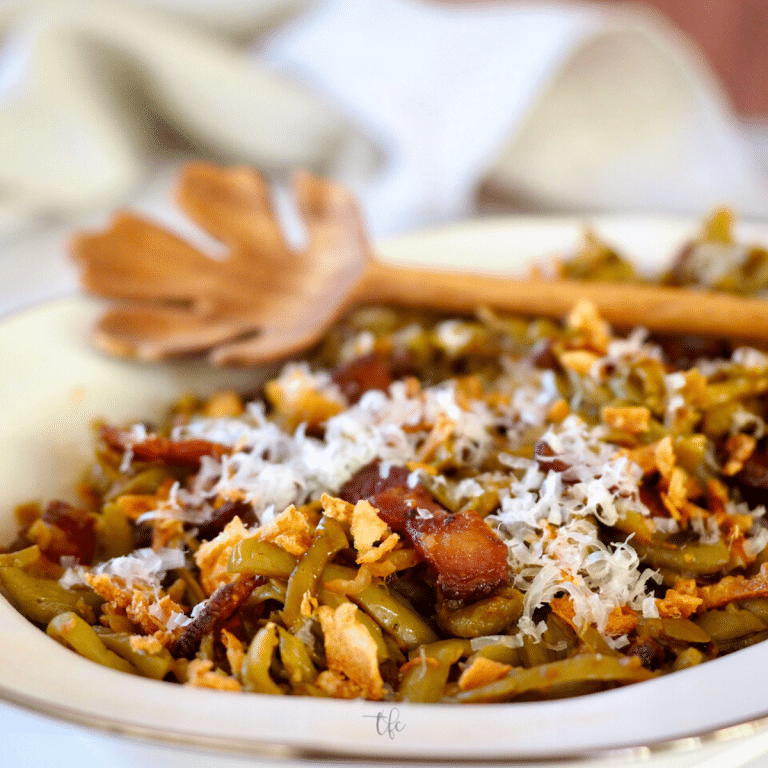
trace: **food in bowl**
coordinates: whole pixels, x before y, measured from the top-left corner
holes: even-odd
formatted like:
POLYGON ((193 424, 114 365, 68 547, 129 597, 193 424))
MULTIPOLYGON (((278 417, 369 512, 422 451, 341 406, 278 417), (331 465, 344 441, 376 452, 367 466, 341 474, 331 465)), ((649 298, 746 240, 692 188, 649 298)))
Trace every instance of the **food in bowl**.
POLYGON ((498 702, 584 694, 673 672, 762 640, 768 635, 768 575, 764 566, 768 529, 764 526, 766 356, 744 347, 690 366, 639 331, 618 339, 589 305, 579 303, 564 324, 504 317, 482 309, 475 318, 441 318, 371 306, 344 319, 306 363, 289 363, 252 398, 229 392, 176 402, 163 424, 96 425, 96 460, 83 479, 80 501, 22 506, 20 535, 0 558, 3 595, 52 637, 88 658, 133 674, 232 691, 428 702, 498 702))

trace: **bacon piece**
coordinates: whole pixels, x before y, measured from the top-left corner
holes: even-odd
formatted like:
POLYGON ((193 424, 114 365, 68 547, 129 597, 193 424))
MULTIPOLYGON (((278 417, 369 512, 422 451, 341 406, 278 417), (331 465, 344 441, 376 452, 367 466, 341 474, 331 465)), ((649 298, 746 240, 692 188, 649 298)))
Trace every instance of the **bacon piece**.
MULTIPOLYGON (((540 469, 544 472, 552 471, 563 474, 568 473, 571 468, 569 464, 557 457, 549 444, 538 440, 534 446, 534 457, 540 469)), ((564 477, 565 482, 568 478, 564 477)))
POLYGON ((224 529, 235 517, 239 517, 242 522, 248 527, 257 523, 258 519, 252 505, 242 501, 227 501, 214 511, 209 519, 198 527, 198 538, 202 541, 208 541, 213 539, 221 533, 224 529))
POLYGON ((732 481, 738 487, 744 501, 752 507, 765 504, 768 487, 768 441, 763 438, 744 462, 742 468, 733 476, 732 481))
POLYGON ((88 565, 92 562, 96 546, 96 521, 95 516, 64 501, 52 501, 46 508, 39 521, 33 524, 28 531, 29 538, 37 543, 44 555, 54 562, 58 562, 62 556, 73 556, 80 564, 88 565))
POLYGON ((264 583, 264 579, 252 575, 241 577, 234 581, 219 587, 208 600, 200 613, 185 627, 183 632, 170 649, 174 657, 191 659, 195 655, 203 637, 228 620, 259 584, 264 583))
POLYGON ((220 458, 232 451, 229 447, 203 439, 192 439, 175 441, 161 436, 151 436, 139 442, 131 442, 126 433, 110 426, 102 426, 99 431, 101 439, 111 448, 121 451, 130 449, 135 459, 146 462, 160 462, 170 465, 194 469, 198 468, 203 457, 208 456, 220 458))
POLYGON ((418 482, 412 487, 408 484, 409 471, 403 467, 391 466, 386 477, 382 477, 380 462, 376 461, 363 468, 340 489, 338 496, 351 504, 365 499, 378 509, 380 515, 392 530, 403 534, 411 543, 418 556, 435 568, 439 588, 447 599, 475 600, 487 595, 508 580, 507 548, 483 520, 474 512, 451 513, 435 501, 424 486, 418 482))
POLYGON ((379 352, 371 352, 338 365, 331 373, 332 378, 350 403, 357 403, 364 393, 371 390, 379 390, 386 391, 392 382, 406 375, 413 370, 413 364, 407 353, 395 353, 389 357, 379 352))
POLYGON ((394 380, 389 362, 379 354, 371 353, 356 358, 340 365, 332 371, 332 378, 350 403, 356 403, 364 393, 370 390, 379 390, 386 391, 394 380))

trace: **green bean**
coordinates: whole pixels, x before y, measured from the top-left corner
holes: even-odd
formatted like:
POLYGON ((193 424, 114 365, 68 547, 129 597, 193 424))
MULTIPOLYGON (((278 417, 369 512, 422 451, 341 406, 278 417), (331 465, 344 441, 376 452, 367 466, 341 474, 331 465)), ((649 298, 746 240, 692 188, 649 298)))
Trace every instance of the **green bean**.
POLYGON ((718 651, 722 656, 762 642, 768 639, 768 629, 754 632, 749 634, 734 638, 730 640, 716 643, 718 651))
POLYGON ((286 595, 287 583, 281 580, 271 579, 266 584, 256 587, 252 593, 249 599, 258 602, 264 602, 268 600, 275 600, 284 604, 286 595))
POLYGON ((323 517, 318 526, 313 541, 308 550, 298 562, 289 578, 282 618, 286 627, 295 633, 305 621, 300 610, 305 595, 315 596, 325 567, 337 553, 349 545, 347 537, 340 523, 330 517, 323 517))
POLYGON ((134 674, 138 671, 131 663, 107 648, 92 626, 74 612, 69 611, 56 615, 49 623, 46 631, 48 635, 82 656, 92 661, 119 671, 134 674))
POLYGON ((749 611, 755 615, 768 625, 768 598, 761 598, 750 598, 740 601, 740 606, 749 611))
POLYGON ((672 670, 677 671, 697 665, 705 661, 707 657, 705 655, 701 650, 695 647, 688 647, 681 651, 677 656, 672 665, 672 670))
MULTIPOLYGON (((398 639, 403 646, 410 650, 437 640, 437 635, 421 617, 381 583, 374 582, 358 593, 349 595, 350 599, 362 608, 385 630, 398 639)), ((355 573, 354 569, 329 563, 323 574, 323 581, 354 578, 355 573)))
POLYGON ((713 407, 706 411, 702 420, 701 427, 702 431, 709 437, 713 438, 721 438, 729 432, 733 423, 733 416, 740 408, 740 404, 736 401, 732 401, 713 407))
MULTIPOLYGON (((520 647, 504 641, 504 635, 496 641, 481 645, 468 659, 468 663, 479 657, 485 658, 512 666, 521 666, 520 647)), ((513 636, 506 636, 511 640, 513 636)))
POLYGON ((524 603, 523 595, 518 589, 507 588, 499 591, 495 594, 455 610, 449 610, 445 604, 441 605, 436 616, 438 624, 446 633, 458 637, 476 637, 500 633, 519 619, 522 614, 524 603))
POLYGON ((585 625, 578 631, 578 638, 584 646, 587 651, 595 654, 613 656, 617 657, 621 655, 619 651, 609 646, 603 635, 592 625, 585 625))
POLYGON ((745 370, 739 378, 730 378, 726 381, 718 382, 710 381, 704 390, 705 400, 701 406, 706 410, 720 406, 748 396, 765 392, 768 388, 768 378, 765 374, 757 375, 750 375, 745 370))
POLYGON ((695 623, 718 644, 755 632, 766 630, 766 625, 763 621, 750 611, 738 608, 733 604, 727 610, 711 609, 698 616, 695 623))
POLYGON ((215 640, 213 632, 209 631, 202 635, 196 655, 198 659, 214 660, 215 654, 215 640))
POLYGON ((133 476, 123 483, 115 486, 105 497, 105 501, 112 501, 122 495, 143 495, 156 493, 164 481, 175 476, 170 467, 150 467, 133 476))
POLYGON ((543 634, 543 642, 549 650, 552 660, 563 659, 568 656, 569 651, 577 647, 578 643, 578 639, 574 630, 555 614, 551 612, 546 619, 547 628, 543 634))
POLYGON ((32 565, 39 560, 41 553, 39 546, 36 543, 23 549, 8 553, 0 554, 0 567, 14 567, 24 569, 32 565))
POLYGON ((106 647, 132 664, 142 676, 158 680, 162 680, 171 670, 175 662, 169 651, 162 646, 156 653, 152 653, 134 648, 131 644, 131 634, 126 632, 113 632, 103 627, 97 625, 92 627, 106 647))
POLYGON ((631 658, 608 656, 601 654, 582 654, 563 660, 552 662, 528 669, 515 667, 502 679, 471 690, 459 692, 448 701, 458 703, 488 703, 509 701, 533 694, 539 694, 549 697, 556 696, 561 688, 568 688, 570 694, 573 684, 610 683, 634 683, 653 678, 655 674, 643 668, 639 658, 631 658))
POLYGON ((103 507, 101 514, 98 519, 97 536, 97 561, 102 561, 129 554, 134 548, 133 534, 131 525, 117 502, 106 502, 103 507))
POLYGON ((59 584, 58 580, 33 576, 14 566, 0 567, 0 582, 10 603, 28 619, 38 624, 45 625, 58 614, 70 611, 81 612, 96 608, 104 602, 91 588, 75 589, 67 589, 59 584))
POLYGON ((254 538, 248 538, 237 543, 231 552, 227 568, 230 573, 241 573, 246 572, 270 578, 288 579, 296 567, 298 559, 276 544, 254 538))
POLYGON ((726 569, 731 559, 731 553, 728 545, 723 541, 711 544, 687 544, 674 549, 661 546, 646 545, 640 542, 635 542, 634 547, 642 561, 655 568, 662 569, 671 569, 681 574, 704 575, 717 573, 726 569))
POLYGON ((523 636, 523 643, 520 649, 520 655, 522 666, 529 668, 539 666, 554 661, 554 656, 543 640, 537 640, 529 635, 523 636))
POLYGON ((280 658, 290 681, 294 687, 302 683, 312 683, 317 676, 317 671, 311 660, 305 644, 297 637, 281 627, 278 627, 280 658))
POLYGON ((206 596, 198 580, 189 569, 184 567, 174 569, 174 574, 184 582, 185 586, 185 599, 188 605, 192 607, 206 600, 206 596))
POLYGON ((692 621, 684 618, 662 618, 661 621, 663 634, 667 639, 690 644, 700 644, 710 642, 712 638, 709 635, 703 628, 692 621))
POLYGON ((422 646, 412 653, 411 657, 399 686, 397 698, 401 701, 424 703, 438 702, 444 694, 445 687, 452 666, 471 653, 471 643, 464 639, 449 639, 422 646))
POLYGON ((678 436, 674 442, 674 449, 678 465, 684 469, 690 474, 700 479, 706 479, 711 473, 711 469, 707 467, 707 456, 708 448, 712 446, 705 436, 701 434, 678 436))
POLYGON ((626 510, 622 515, 611 527, 620 532, 633 535, 632 541, 635 548, 638 543, 649 544, 653 533, 653 523, 643 514, 630 510, 626 510))
POLYGON ((251 642, 245 657, 242 675, 246 688, 252 692, 283 695, 283 689, 274 682, 270 675, 270 667, 274 658, 275 650, 279 642, 277 626, 271 622, 259 630, 251 642))

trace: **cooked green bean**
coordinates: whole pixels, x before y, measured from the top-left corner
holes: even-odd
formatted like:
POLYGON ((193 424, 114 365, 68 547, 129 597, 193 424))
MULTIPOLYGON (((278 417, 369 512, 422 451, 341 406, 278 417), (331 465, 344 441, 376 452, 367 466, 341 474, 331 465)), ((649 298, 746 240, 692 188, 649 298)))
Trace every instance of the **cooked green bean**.
POLYGON ((133 528, 117 502, 107 502, 103 506, 98 525, 99 559, 106 560, 129 554, 134 548, 133 528))
POLYGON ((638 658, 621 658, 599 654, 585 654, 562 660, 544 664, 531 668, 514 668, 502 679, 474 689, 457 693, 451 700, 457 703, 488 703, 510 701, 533 693, 545 696, 556 694, 559 688, 576 684, 598 682, 638 682, 652 678, 653 673, 643 668, 638 658))
MULTIPOLYGON (((409 650, 437 641, 438 637, 432 628, 397 596, 380 583, 373 583, 356 594, 350 595, 350 599, 366 611, 385 630, 394 636, 409 650)), ((354 578, 355 570, 334 564, 329 564, 323 574, 323 581, 354 578)))
POLYGON ((46 625, 58 614, 73 611, 79 612, 98 607, 104 601, 89 589, 68 589, 63 587, 54 579, 32 576, 20 568, 10 566, 0 567, 0 582, 3 588, 3 592, 14 607, 35 623, 46 625))
POLYGON ((739 605, 755 615, 759 618, 768 626, 768 598, 762 597, 757 597, 740 601, 739 605))
POLYGON ((0 554, 0 567, 12 567, 24 569, 34 565, 39 560, 41 553, 38 545, 32 545, 23 549, 8 553, 0 554))
POLYGON ((585 625, 578 633, 579 640, 582 642, 586 650, 595 654, 613 656, 620 656, 620 652, 609 644, 604 636, 593 626, 589 625, 585 625))
POLYGON ((46 630, 48 635, 90 660, 119 671, 134 674, 138 671, 134 665, 109 649, 92 626, 72 611, 58 614, 49 622, 46 630))
POLYGON ((714 544, 688 544, 677 547, 666 547, 662 545, 653 546, 637 542, 634 547, 641 559, 653 567, 660 569, 671 569, 680 574, 688 574, 705 575, 719 573, 729 565, 732 556, 730 549, 725 542, 718 542, 714 544))
POLYGON ((426 703, 437 702, 442 698, 452 666, 471 653, 471 645, 468 640, 451 639, 420 646, 417 651, 411 653, 408 667, 401 680, 397 696, 398 700, 410 702, 426 703))
POLYGON ((468 658, 468 662, 480 657, 512 666, 522 666, 521 659, 520 649, 519 645, 508 642, 512 640, 512 636, 501 636, 498 638, 482 638, 486 641, 468 658))
POLYGON ((701 626, 688 619, 680 618, 662 618, 661 621, 663 634, 669 639, 690 644, 698 644, 710 642, 712 638, 701 626))
POLYGON ((317 670, 311 660, 305 644, 297 637, 281 627, 277 627, 279 638, 279 649, 281 661, 292 685, 296 686, 303 683, 311 683, 317 676, 317 670))
POLYGON ((108 503, 119 496, 127 495, 147 495, 156 493, 162 483, 175 475, 173 468, 166 466, 156 466, 147 468, 128 478, 121 483, 117 483, 105 493, 104 498, 108 503))
POLYGON ((288 629, 296 632, 305 620, 301 613, 301 606, 306 595, 315 596, 325 568, 334 556, 349 545, 346 535, 340 523, 330 517, 323 517, 318 526, 315 537, 309 549, 298 562, 289 577, 282 619, 288 629))
POLYGON ((252 594, 251 598, 259 602, 263 602, 269 600, 275 600, 284 604, 286 596, 287 582, 274 579, 270 579, 265 585, 257 586, 252 594))
POLYGON ((457 609, 450 610, 444 605, 440 607, 437 616, 439 627, 451 635, 468 638, 500 633, 519 619, 522 614, 524 606, 524 596, 518 589, 506 588, 496 594, 457 609))
POLYGON ((766 630, 766 624, 751 611, 731 607, 725 610, 715 609, 710 609, 699 616, 696 621, 697 625, 717 643, 722 643, 756 632, 760 632, 766 630))
POLYGON ((673 663, 673 669, 677 671, 697 665, 706 661, 706 655, 699 649, 695 647, 688 647, 679 653, 673 663))
POLYGON ((205 601, 206 596, 201 586, 193 574, 188 568, 183 567, 174 569, 175 575, 183 581, 185 586, 185 597, 188 604, 193 607, 205 601))
POLYGON ((554 614, 550 614, 546 619, 547 628, 544 632, 542 638, 553 660, 563 659, 567 657, 570 651, 574 650, 578 645, 579 639, 576 633, 564 621, 554 614))
POLYGON ((524 636, 520 652, 521 663, 523 667, 531 668, 546 664, 554 660, 554 655, 543 640, 537 640, 528 636, 524 636))
POLYGON ((277 624, 270 623, 259 630, 249 645, 245 659, 242 673, 244 684, 247 689, 257 693, 282 694, 284 690, 278 686, 270 676, 270 669, 279 641, 277 624))
POLYGON ((161 646, 155 651, 151 652, 134 648, 131 643, 131 634, 124 632, 113 632, 97 625, 94 629, 100 639, 108 649, 132 664, 141 675, 158 680, 164 679, 173 668, 175 661, 168 649, 161 646))
POLYGON ((298 559, 276 544, 252 538, 248 538, 237 543, 232 549, 227 568, 230 573, 249 573, 270 578, 288 579, 298 563, 298 559))

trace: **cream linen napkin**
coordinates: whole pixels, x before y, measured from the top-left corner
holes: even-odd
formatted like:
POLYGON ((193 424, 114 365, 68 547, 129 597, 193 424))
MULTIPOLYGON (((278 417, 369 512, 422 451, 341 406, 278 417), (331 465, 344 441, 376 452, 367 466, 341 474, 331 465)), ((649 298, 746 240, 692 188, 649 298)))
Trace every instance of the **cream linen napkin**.
POLYGON ((159 159, 194 155, 254 164, 280 179, 300 165, 346 180, 360 197, 374 235, 387 235, 472 214, 479 187, 492 188, 511 209, 672 211, 701 215, 714 205, 728 201, 743 215, 763 215, 768 209, 768 189, 733 122, 718 85, 703 62, 655 16, 640 10, 554 3, 429 4, 411 0, 346 0, 207 3, 203 0, 0 0, 0 231, 9 232, 44 215, 71 216, 112 207, 147 185, 159 159))
POLYGON ((352 181, 365 201, 375 231, 390 232, 468 215, 479 184, 485 180, 502 196, 536 210, 661 210, 699 214, 726 200, 744 214, 765 215, 768 190, 736 130, 718 84, 694 50, 650 12, 628 7, 614 12, 586 4, 516 3, 434 6, 408 0, 331 0, 289 29, 267 49, 269 60, 339 106, 381 146, 386 161, 379 174, 364 183, 352 181))

